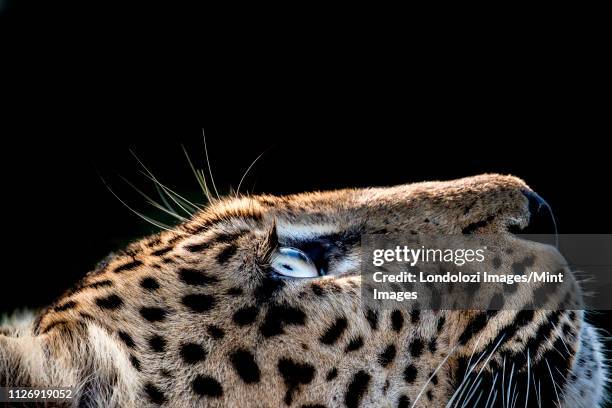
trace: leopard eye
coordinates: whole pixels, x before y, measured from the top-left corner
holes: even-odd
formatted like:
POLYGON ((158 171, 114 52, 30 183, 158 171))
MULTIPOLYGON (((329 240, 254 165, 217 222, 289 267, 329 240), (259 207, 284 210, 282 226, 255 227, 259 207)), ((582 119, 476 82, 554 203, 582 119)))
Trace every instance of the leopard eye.
POLYGON ((272 260, 271 265, 274 271, 279 274, 287 277, 306 278, 318 277, 319 275, 317 268, 313 261, 302 251, 298 249, 290 247, 281 247, 272 260))

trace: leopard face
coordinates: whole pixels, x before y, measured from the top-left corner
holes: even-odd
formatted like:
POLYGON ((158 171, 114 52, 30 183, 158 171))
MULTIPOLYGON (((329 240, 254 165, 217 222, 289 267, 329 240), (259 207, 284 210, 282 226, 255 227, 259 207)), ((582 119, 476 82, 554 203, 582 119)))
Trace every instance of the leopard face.
MULTIPOLYGON (((530 188, 521 180, 512 176, 484 175, 447 182, 430 182, 386 188, 354 189, 284 196, 258 196, 227 198, 212 203, 187 222, 133 244, 89 273, 79 284, 26 325, 5 328, 0 336, 0 385, 76 387, 81 406, 256 407, 433 407, 458 406, 484 407, 529 406, 596 407, 602 404, 606 376, 599 336, 580 310, 504 310, 493 314, 486 311, 416 310, 365 308, 361 300, 360 237, 364 234, 408 233, 417 234, 507 234, 508 226, 528 226, 530 188), (303 269, 294 275, 280 275, 274 263, 283 252, 298 260, 303 269)), ((552 248, 544 250, 548 257, 559 257, 552 248)))

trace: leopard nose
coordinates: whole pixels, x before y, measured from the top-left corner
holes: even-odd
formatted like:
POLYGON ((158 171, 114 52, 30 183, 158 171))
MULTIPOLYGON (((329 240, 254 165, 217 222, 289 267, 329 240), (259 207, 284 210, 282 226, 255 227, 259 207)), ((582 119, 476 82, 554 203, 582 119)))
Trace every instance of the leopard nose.
POLYGON ((522 193, 528 200, 528 205, 530 216, 529 225, 519 233, 526 234, 557 234, 557 229, 555 219, 550 205, 538 194, 530 190, 523 190, 522 193))

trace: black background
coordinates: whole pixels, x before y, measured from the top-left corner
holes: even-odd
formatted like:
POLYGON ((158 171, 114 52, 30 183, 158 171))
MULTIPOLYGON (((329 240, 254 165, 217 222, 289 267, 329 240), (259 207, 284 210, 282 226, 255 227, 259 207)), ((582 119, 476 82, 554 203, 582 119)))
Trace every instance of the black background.
MULTIPOLYGON (((488 31, 466 30, 435 38, 427 34, 391 43, 383 31, 377 40, 368 35, 314 38, 311 27, 291 38, 283 31, 253 29, 238 33, 228 27, 212 36, 195 36, 195 46, 186 45, 183 38, 173 38, 171 26, 124 8, 79 2, 21 6, 14 2, 1 14, 3 68, 1 153, 4 263, 2 269, 0 312, 47 305, 106 255, 131 240, 156 230, 123 206, 102 183, 101 176, 122 199, 146 215, 167 220, 120 180, 122 175, 151 195, 156 191, 128 150, 132 149, 165 185, 200 203, 204 201, 182 151, 182 143, 200 168, 205 166, 201 127, 205 127, 212 170, 219 192, 230 193, 256 156, 265 152, 245 179, 242 190, 257 193, 283 193, 356 186, 388 185, 434 179, 449 179, 489 172, 509 173, 521 177, 552 205, 561 233, 610 233, 609 200, 610 151, 606 139, 610 136, 608 62, 597 43, 597 25, 566 33, 516 27, 495 37, 488 31), (256 36, 266 30, 264 40, 256 36), (436 43, 424 43, 424 36, 436 43)), ((196 32, 207 22, 190 25, 196 32)))

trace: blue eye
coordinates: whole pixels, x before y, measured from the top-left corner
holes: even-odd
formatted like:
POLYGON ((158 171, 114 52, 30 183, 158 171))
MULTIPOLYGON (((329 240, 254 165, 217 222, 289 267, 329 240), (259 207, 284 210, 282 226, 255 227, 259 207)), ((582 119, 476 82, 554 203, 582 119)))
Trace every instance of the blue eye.
POLYGON ((273 270, 279 274, 287 277, 306 278, 318 277, 319 275, 317 268, 313 261, 302 251, 298 249, 290 247, 281 247, 273 258, 271 264, 273 270))

